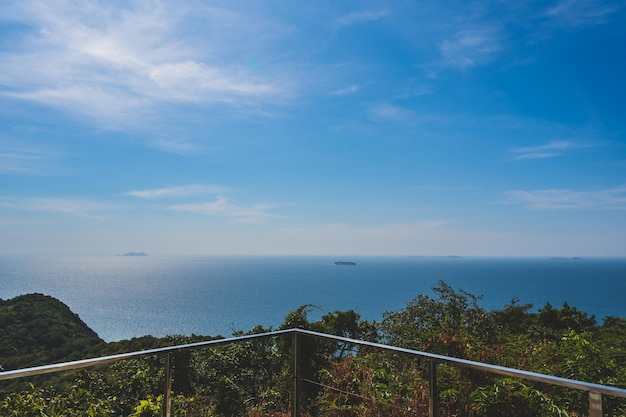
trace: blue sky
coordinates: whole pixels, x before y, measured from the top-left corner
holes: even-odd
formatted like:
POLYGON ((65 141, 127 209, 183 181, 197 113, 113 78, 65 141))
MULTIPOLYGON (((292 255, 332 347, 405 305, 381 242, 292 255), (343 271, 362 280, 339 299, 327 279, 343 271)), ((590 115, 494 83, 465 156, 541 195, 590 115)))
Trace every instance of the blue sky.
POLYGON ((109 255, 131 251, 165 254, 481 255, 486 256, 626 256, 626 8, 622 1, 566 0, 536 2, 456 1, 337 2, 333 1, 60 1, 10 0, 0 3, 0 253, 71 254, 109 255))

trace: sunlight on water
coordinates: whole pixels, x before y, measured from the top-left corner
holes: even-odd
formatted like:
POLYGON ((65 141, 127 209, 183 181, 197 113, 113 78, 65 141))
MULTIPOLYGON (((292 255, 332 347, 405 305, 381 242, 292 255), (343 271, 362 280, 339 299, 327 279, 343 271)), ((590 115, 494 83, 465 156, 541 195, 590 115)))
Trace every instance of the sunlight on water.
POLYGON ((104 339, 110 341, 151 334, 157 336, 172 334, 230 335, 234 330, 247 330, 258 324, 268 327, 280 324, 287 313, 304 304, 313 304, 321 308, 311 311, 314 318, 328 311, 354 309, 367 319, 378 321, 385 310, 398 310, 420 293, 431 294, 431 288, 440 280, 477 295, 483 295, 482 306, 488 309, 502 308, 515 296, 523 303, 532 303, 541 308, 547 300, 557 307, 564 302, 602 318, 607 315, 626 316, 622 296, 626 291, 626 259, 555 260, 551 259, 409 258, 356 257, 357 266, 334 266, 334 258, 320 257, 57 257, 0 256, 1 298, 7 299, 23 293, 41 292, 58 298, 65 303, 104 339))

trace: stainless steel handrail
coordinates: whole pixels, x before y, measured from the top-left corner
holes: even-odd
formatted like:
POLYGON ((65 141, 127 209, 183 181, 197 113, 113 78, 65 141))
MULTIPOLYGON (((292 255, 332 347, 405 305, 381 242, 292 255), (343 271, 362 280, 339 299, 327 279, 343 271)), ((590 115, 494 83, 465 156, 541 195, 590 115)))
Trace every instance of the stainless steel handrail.
MULTIPOLYGON (((446 363, 490 373, 523 379, 553 385, 585 391, 589 393, 589 417, 602 416, 602 395, 608 395, 622 398, 626 398, 626 389, 591 383, 510 368, 420 351, 322 333, 301 329, 290 329, 264 333, 241 336, 139 351, 108 356, 75 361, 0 372, 0 381, 24 377, 77 369, 106 364, 143 357, 148 355, 169 354, 179 351, 240 342, 289 334, 293 336, 294 359, 293 366, 294 391, 293 396, 292 413, 294 417, 298 415, 298 371, 297 362, 299 336, 303 335, 374 348, 421 357, 430 361, 431 376, 430 380, 431 392, 430 415, 435 416, 437 411, 436 394, 436 364, 441 363, 446 363)), ((166 401, 166 416, 170 416, 169 401, 166 401)), ((166 381, 169 391, 171 387, 171 381, 166 381)), ((171 392, 166 393, 168 399, 171 392)), ((166 367, 170 366, 168 359, 166 367)))
POLYGON ((300 329, 294 330, 302 334, 339 341, 356 345, 372 347, 421 357, 443 363, 449 363, 464 367, 482 371, 555 385, 586 391, 591 391, 622 398, 626 398, 626 389, 591 383, 526 371, 457 358, 409 349, 337 336, 300 329))
POLYGON ((248 340, 275 336, 293 333, 293 330, 281 330, 278 331, 227 338, 213 340, 173 346, 126 353, 94 358, 40 366, 15 370, 0 372, 0 381, 24 377, 77 369, 112 363, 124 360, 134 359, 151 355, 166 354, 178 351, 233 343, 248 340))

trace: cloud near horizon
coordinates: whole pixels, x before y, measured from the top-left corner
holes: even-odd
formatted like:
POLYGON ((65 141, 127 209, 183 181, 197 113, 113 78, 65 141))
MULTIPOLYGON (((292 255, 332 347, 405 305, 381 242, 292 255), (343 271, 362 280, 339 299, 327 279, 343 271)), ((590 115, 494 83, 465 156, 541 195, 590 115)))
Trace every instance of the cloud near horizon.
POLYGON ((60 167, 53 162, 66 154, 38 145, 33 145, 10 143, 7 141, 0 140, 0 174, 38 176, 47 176, 66 175, 69 169, 60 167))
POLYGON ((97 213, 114 208, 111 204, 88 200, 81 199, 59 198, 0 198, 0 207, 24 211, 28 211, 54 213, 69 215, 98 220, 104 220, 103 216, 97 213))
POLYGON ((154 199, 171 198, 186 197, 205 194, 211 194, 222 193, 228 190, 224 187, 215 185, 190 184, 192 185, 184 185, 154 189, 136 190, 124 193, 126 195, 144 199, 154 199))
POLYGON ((559 210, 626 210, 626 184, 609 189, 594 191, 575 191, 567 189, 554 189, 523 191, 519 190, 509 191, 505 193, 507 197, 506 203, 520 204, 532 209, 559 210))
POLYGON ((545 145, 534 146, 530 147, 518 147, 513 149, 514 159, 518 160, 535 159, 542 159, 561 156, 565 152, 578 149, 583 149, 598 146, 598 144, 578 142, 563 140, 558 140, 556 141, 552 141, 545 145))
POLYGON ((188 212, 208 216, 222 216, 231 218, 233 222, 237 223, 260 224, 267 223, 269 219, 277 216, 267 212, 280 205, 269 203, 265 203, 248 206, 240 205, 232 202, 226 198, 219 196, 215 201, 199 203, 171 205, 167 209, 180 212, 188 212))

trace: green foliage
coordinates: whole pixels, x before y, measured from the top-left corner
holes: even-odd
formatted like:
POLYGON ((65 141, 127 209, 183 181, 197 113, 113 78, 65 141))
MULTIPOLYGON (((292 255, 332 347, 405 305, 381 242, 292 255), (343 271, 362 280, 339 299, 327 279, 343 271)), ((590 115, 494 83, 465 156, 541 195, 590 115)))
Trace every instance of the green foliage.
POLYGON ((289 365, 286 360, 288 356, 277 348, 276 341, 269 339, 261 339, 248 342, 233 344, 217 348, 210 348, 194 351, 192 358, 193 362, 193 385, 195 389, 195 395, 206 399, 206 403, 216 415, 243 415, 247 408, 262 405, 269 409, 280 408, 288 399, 289 390, 287 385, 289 365))
POLYGON ((578 332, 592 331, 598 326, 594 315, 590 316, 565 302, 561 309, 553 308, 549 302, 541 309, 536 317, 536 322, 529 330, 531 335, 538 338, 557 340, 565 333, 571 330, 578 332))
MULTIPOLYGON (((304 305, 288 314, 279 329, 300 328, 356 339, 361 339, 613 386, 626 386, 626 318, 608 317, 600 327, 594 317, 564 303, 560 309, 547 304, 537 312, 531 312, 533 306, 514 299, 502 309, 488 312, 479 305, 480 297, 440 282, 433 290, 433 296, 419 295, 398 312, 385 312, 381 323, 365 321, 354 311, 325 312, 317 321, 310 318, 315 306, 304 305)), ((427 413, 429 368, 428 361, 333 341, 300 335, 298 341, 302 402, 305 416, 342 416, 363 417, 373 415, 396 417, 427 413)), ((286 417, 291 401, 293 354, 293 335, 258 339, 200 349, 177 351, 171 355, 173 378, 172 408, 175 416, 211 416, 286 417)), ((23 382, 3 383, 0 394, 0 416, 162 416, 164 411, 165 359, 161 354, 78 371, 28 379, 36 384, 23 391, 23 382)), ((0 302, 0 362, 6 368, 11 368, 196 342, 212 338, 199 336, 142 337, 106 344, 63 304, 51 297, 33 294, 0 302)), ((437 366, 440 416, 582 416, 588 413, 587 394, 576 390, 540 386, 510 378, 497 378, 489 374, 441 363, 437 366)), ((606 415, 626 415, 626 401, 604 396, 603 406, 606 415)), ((236 332, 235 336, 268 332, 273 329, 258 326, 247 332, 236 332)))
POLYGON ((610 317, 605 318, 603 325, 597 330, 597 338, 600 348, 605 355, 618 363, 626 364, 626 318, 619 318, 608 316, 610 317))
POLYGON ((0 363, 5 370, 15 369, 63 361, 79 359, 97 355, 105 345, 104 341, 64 304, 52 297, 39 294, 29 294, 16 297, 10 300, 3 301, 0 306, 0 363))
POLYGON ((510 303, 505 306, 502 310, 494 310, 491 314, 500 331, 509 334, 522 334, 527 333, 529 328, 535 323, 534 315, 529 313, 533 306, 532 304, 519 304, 519 298, 513 298, 510 303))
POLYGON ((466 357, 467 347, 486 344, 492 341, 496 333, 495 321, 478 303, 479 297, 461 290, 457 291, 441 280, 438 285, 433 288, 436 298, 421 294, 407 304, 405 308, 398 312, 385 312, 381 327, 384 339, 391 345, 460 357, 466 357))
POLYGON ((570 413, 566 410, 556 405, 550 398, 540 391, 518 380, 510 378, 503 378, 497 380, 492 386, 479 388, 471 394, 472 407, 482 416, 495 417, 524 417, 528 416, 549 417, 569 417, 570 413))
POLYGON ((162 394, 156 397, 151 396, 145 400, 140 400, 139 404, 135 407, 133 411, 128 417, 160 417, 162 414, 163 404, 164 402, 162 394))
POLYGON ((376 415, 384 415, 390 417, 397 417, 415 415, 425 415, 428 411, 428 389, 424 382, 419 375, 413 372, 406 372, 399 374, 391 370, 388 362, 379 362, 371 357, 357 357, 351 356, 339 361, 333 361, 329 367, 320 371, 321 381, 324 385, 334 387, 321 392, 317 403, 319 415, 331 417, 356 417, 376 415))
POLYGON ((10 395, 3 399, 0 403, 0 416, 43 417, 41 416, 52 417, 103 417, 112 415, 107 399, 95 396, 89 391, 74 385, 68 393, 58 394, 53 390, 35 389, 34 385, 30 384, 28 391, 10 395))
MULTIPOLYGON (((0 302, 0 365, 4 370, 9 370, 99 356, 106 343, 63 303, 52 297, 39 294, 28 294, 0 302)), ((7 394, 21 389, 19 380, 0 385, 0 399, 7 394)), ((56 375, 45 380, 58 385, 67 383, 62 375, 56 375)), ((35 377, 30 380, 38 384, 43 378, 35 377)))
POLYGON ((165 385, 164 374, 164 357, 150 356, 144 358, 119 362, 101 367, 81 371, 75 380, 77 384, 102 398, 107 397, 114 398, 115 402, 110 406, 115 415, 129 415, 140 400, 155 397, 162 393, 165 385))

